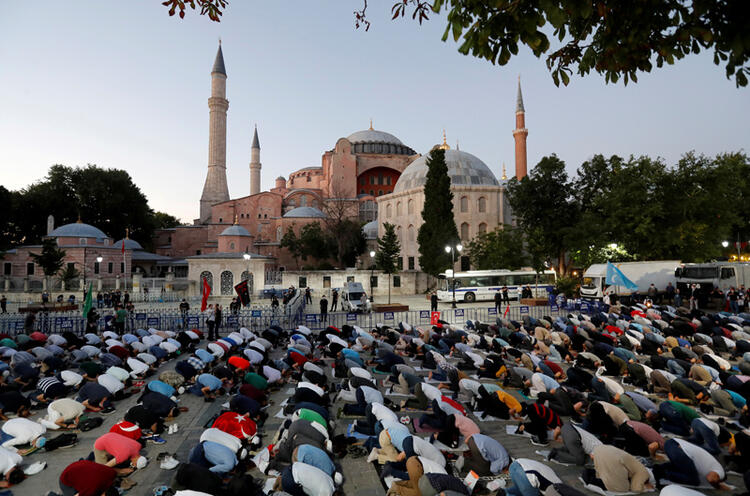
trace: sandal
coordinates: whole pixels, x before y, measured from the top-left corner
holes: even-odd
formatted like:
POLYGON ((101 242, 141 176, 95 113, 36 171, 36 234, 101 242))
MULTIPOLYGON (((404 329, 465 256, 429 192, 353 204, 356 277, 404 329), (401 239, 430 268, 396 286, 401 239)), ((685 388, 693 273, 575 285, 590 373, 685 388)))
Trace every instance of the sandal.
POLYGON ((128 478, 124 478, 120 483, 119 487, 124 491, 126 491, 136 486, 137 484, 138 483, 128 478))
POLYGON ((181 406, 183 407, 179 407, 179 411, 181 412, 185 412, 189 411, 189 408, 187 407, 181 406))

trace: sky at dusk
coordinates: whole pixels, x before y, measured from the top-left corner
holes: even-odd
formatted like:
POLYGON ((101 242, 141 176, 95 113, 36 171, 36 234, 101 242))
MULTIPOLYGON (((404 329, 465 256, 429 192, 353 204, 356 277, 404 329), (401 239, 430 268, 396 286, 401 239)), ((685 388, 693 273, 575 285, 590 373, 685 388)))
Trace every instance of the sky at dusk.
POLYGON ((426 153, 447 132, 448 142, 481 158, 499 178, 503 161, 513 175, 514 153, 513 130, 517 77, 521 74, 526 112, 529 167, 553 152, 566 161, 570 173, 594 154, 651 155, 673 165, 686 150, 707 154, 750 149, 750 89, 737 89, 706 52, 640 77, 637 85, 606 85, 599 75, 572 78, 569 87, 555 87, 543 61, 525 49, 504 68, 458 53, 456 43, 440 41, 446 22, 437 16, 420 27, 409 18, 390 21, 390 1, 369 2, 370 31, 355 30, 352 11, 360 6, 359 0, 308 0, 304 2, 232 0, 219 24, 190 10, 184 20, 169 16, 159 0, 119 1, 86 0, 66 1, 5 2, 0 22, 0 185, 17 190, 43 178, 52 163, 73 166, 90 164, 127 170, 148 198, 152 207, 191 222, 197 215, 207 162, 210 73, 220 36, 228 75, 228 179, 231 198, 248 195, 250 148, 253 125, 257 123, 261 147, 262 189, 270 189, 275 178, 303 167, 320 166, 322 154, 333 147, 337 139, 368 127, 372 117, 374 128, 392 133, 420 153, 426 153))

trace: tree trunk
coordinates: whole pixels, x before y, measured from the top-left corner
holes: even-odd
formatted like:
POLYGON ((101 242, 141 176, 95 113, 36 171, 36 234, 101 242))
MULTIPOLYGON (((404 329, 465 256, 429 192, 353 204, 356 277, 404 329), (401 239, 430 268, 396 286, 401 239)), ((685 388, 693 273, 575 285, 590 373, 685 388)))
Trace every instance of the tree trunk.
POLYGON ((388 296, 388 303, 390 306, 391 302, 391 275, 389 272, 389 277, 388 296))

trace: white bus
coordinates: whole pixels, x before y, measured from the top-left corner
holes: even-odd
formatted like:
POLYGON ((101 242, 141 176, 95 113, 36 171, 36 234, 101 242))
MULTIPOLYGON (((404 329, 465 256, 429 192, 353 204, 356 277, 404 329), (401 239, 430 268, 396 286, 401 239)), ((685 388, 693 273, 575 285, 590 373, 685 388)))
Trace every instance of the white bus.
MULTIPOLYGON (((554 289, 557 274, 551 269, 538 274, 532 270, 511 271, 507 270, 480 270, 480 271, 455 272, 455 295, 456 301, 473 302, 479 300, 493 300, 496 292, 507 286, 510 300, 518 300, 523 286, 529 286, 534 297, 547 297, 549 289, 554 289)), ((453 301, 452 283, 454 279, 449 272, 439 274, 439 279, 437 295, 440 301, 453 301)))

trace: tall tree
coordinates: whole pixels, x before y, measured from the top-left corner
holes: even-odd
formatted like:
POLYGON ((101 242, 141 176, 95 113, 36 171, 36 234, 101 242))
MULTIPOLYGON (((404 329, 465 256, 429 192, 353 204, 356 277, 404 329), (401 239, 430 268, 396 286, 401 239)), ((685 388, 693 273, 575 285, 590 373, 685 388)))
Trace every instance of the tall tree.
POLYGON ((45 238, 42 243, 42 248, 41 253, 29 253, 34 262, 42 268, 45 278, 47 290, 51 289, 49 285, 49 277, 53 276, 62 268, 66 254, 66 252, 58 247, 56 241, 50 238, 45 238))
POLYGON ((451 183, 445 158, 445 150, 435 146, 425 162, 428 168, 424 190, 424 206, 421 214, 423 222, 419 230, 417 239, 420 253, 419 262, 422 271, 435 276, 452 265, 450 254, 446 254, 444 247, 448 245, 454 245, 460 240, 453 213, 453 194, 450 189, 451 183))
POLYGON ((554 154, 542 158, 528 176, 519 181, 515 178, 509 181, 507 188, 510 204, 519 225, 528 239, 534 243, 534 257, 540 264, 549 259, 557 260, 558 274, 564 274, 567 269, 567 258, 568 238, 572 233, 570 228, 576 224, 579 214, 571 195, 572 186, 565 169, 565 163, 554 154))
MULTIPOLYGON (((505 65, 519 52, 519 45, 526 45, 537 58, 546 55, 546 65, 555 83, 567 85, 572 72, 584 76, 594 71, 604 76, 607 82, 637 80, 638 74, 676 61, 705 50, 713 50, 714 64, 724 66, 727 78, 733 77, 737 86, 746 86, 750 75, 750 49, 747 20, 750 16, 750 4, 745 0, 651 0, 636 3, 613 0, 561 0, 554 2, 542 0, 498 0, 493 2, 464 0, 395 0, 391 7, 392 19, 407 15, 421 24, 433 13, 445 13, 447 24, 442 40, 450 38, 459 43, 459 52, 487 60, 494 64, 505 65)), ((188 6, 218 23, 229 0, 166 0, 161 3, 169 8, 169 16, 178 13, 182 19, 188 6)), ((367 17, 368 0, 361 0, 362 8, 354 11, 355 26, 369 29, 370 23, 367 17)))
POLYGON ((389 279, 388 288, 388 303, 391 304, 391 281, 392 275, 398 273, 398 261, 401 255, 401 246, 395 231, 395 225, 388 223, 383 223, 384 233, 383 237, 377 239, 378 247, 378 251, 376 252, 375 261, 377 269, 387 274, 389 279))
POLYGON ((299 239, 301 246, 302 259, 306 260, 308 256, 321 261, 327 259, 331 256, 332 252, 329 238, 327 238, 319 222, 314 222, 301 227, 299 239))
POLYGON ((291 226, 290 226, 280 241, 280 247, 288 250, 294 259, 297 270, 300 268, 299 261, 303 254, 302 251, 302 244, 291 226))
POLYGON ((478 270, 499 269, 517 270, 526 264, 526 257, 524 253, 523 233, 518 229, 508 225, 498 227, 492 231, 480 234, 470 241, 467 247, 472 266, 478 270))

